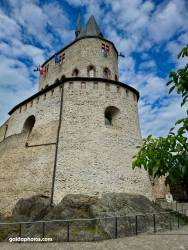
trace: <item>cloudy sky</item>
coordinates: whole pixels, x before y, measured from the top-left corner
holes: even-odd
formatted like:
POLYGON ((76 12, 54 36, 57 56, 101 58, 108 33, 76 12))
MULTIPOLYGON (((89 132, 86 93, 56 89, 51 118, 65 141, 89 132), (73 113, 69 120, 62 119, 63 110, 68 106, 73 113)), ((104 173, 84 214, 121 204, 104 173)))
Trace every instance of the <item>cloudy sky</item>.
POLYGON ((94 15, 103 33, 104 37, 114 42, 119 52, 124 54, 126 58, 119 58, 120 80, 137 88, 140 92, 139 110, 141 126, 143 136, 150 134, 157 136, 164 136, 172 125, 177 119, 185 116, 185 112, 180 106, 180 100, 178 96, 174 94, 169 96, 166 84, 168 77, 169 71, 182 67, 186 62, 185 60, 177 61, 176 56, 180 49, 188 43, 188 0, 152 0, 67 0, 0 0, 0 125, 8 118, 7 113, 11 108, 37 91, 38 73, 33 71, 36 65, 41 64, 51 55, 69 43, 74 39, 74 30, 77 16, 79 11, 81 12, 82 20, 83 25, 90 15, 94 15))

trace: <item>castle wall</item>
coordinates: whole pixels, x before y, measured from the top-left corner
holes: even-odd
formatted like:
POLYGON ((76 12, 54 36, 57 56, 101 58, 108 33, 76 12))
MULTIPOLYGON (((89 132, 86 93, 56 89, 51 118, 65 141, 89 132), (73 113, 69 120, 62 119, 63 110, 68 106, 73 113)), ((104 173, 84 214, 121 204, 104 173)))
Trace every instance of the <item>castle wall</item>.
POLYGON ((57 134, 57 126, 59 118, 60 96, 60 88, 56 86, 56 88, 45 93, 37 97, 31 101, 22 106, 13 112, 8 122, 8 128, 6 133, 6 137, 12 135, 21 133, 23 129, 24 124, 26 120, 29 116, 34 115, 36 120, 32 132, 29 137, 28 142, 32 145, 34 144, 51 143, 55 142, 57 134))
POLYGON ((8 121, 4 123, 0 128, 0 142, 4 140, 5 136, 6 136, 7 128, 8 121))
POLYGON ((9 215, 18 200, 22 198, 27 198, 33 195, 40 194, 50 196, 52 181, 53 166, 54 152, 55 150, 54 145, 50 145, 42 147, 25 147, 25 142, 27 139, 27 133, 23 133, 19 134, 10 136, 0 143, 0 166, 1 170, 0 181, 0 212, 9 215))
MULTIPOLYGON (((55 146, 54 144, 50 145, 49 143, 56 143, 57 131, 59 118, 60 102, 60 88, 58 87, 34 99, 14 112, 6 123, 8 127, 5 139, 0 141, 0 161, 1 173, 0 180, 1 178, 0 193, 0 211, 9 214, 17 201, 21 198, 25 198, 37 194, 42 194, 50 196, 51 191, 53 170, 54 164, 55 146), (29 137, 27 132, 23 132, 23 126, 26 119, 33 114, 37 118, 29 137), (28 145, 26 148, 26 141, 28 145)), ((5 124, 0 129, 2 135, 1 138, 3 138, 5 129, 4 130, 5 124)))
MULTIPOLYGON (((140 142, 141 139, 138 118, 137 105, 137 99, 135 93, 122 87, 112 84, 101 82, 89 82, 73 81, 75 82, 64 82, 63 107, 62 120, 59 139, 59 144, 57 160, 57 169, 55 181, 54 201, 59 202, 63 196, 69 193, 81 193, 100 196, 104 192, 127 192, 143 194, 151 198, 151 186, 146 172, 142 170, 132 170, 131 165, 132 157, 136 152, 136 147, 140 142), (116 106, 119 110, 116 125, 112 126, 105 125, 104 120, 104 111, 109 106, 116 106)), ((10 212, 18 199, 39 193, 51 196, 52 176, 54 164, 55 149, 55 145, 39 145, 56 142, 57 130, 59 120, 60 102, 60 88, 59 86, 53 91, 51 90, 39 97, 39 100, 34 99, 32 105, 29 102, 26 109, 25 104, 21 109, 21 114, 19 108, 12 114, 8 122, 7 137, 0 144, 0 163, 1 169, 0 202, 1 212, 10 212), (24 122, 31 115, 35 115, 36 122, 30 135, 26 133, 22 132, 24 122), (25 147, 26 142, 33 147, 25 147)))
POLYGON ((100 195, 105 192, 127 192, 144 194, 150 198, 152 197, 151 183, 146 172, 142 170, 137 170, 133 171, 131 165, 133 155, 137 152, 136 147, 141 141, 140 130, 138 120, 137 102, 135 95, 132 91, 126 91, 126 89, 112 84, 108 85, 102 82, 98 82, 97 86, 92 82, 88 82, 84 85, 80 82, 74 82, 73 84, 65 83, 63 102, 63 114, 59 145, 56 179, 55 184, 55 202, 61 201, 62 196, 69 193, 83 193, 91 195, 100 195), (115 126, 109 126, 104 124, 104 115, 105 109, 109 106, 115 106, 120 110, 118 119, 115 126))
POLYGON ((96 69, 96 77, 103 78, 103 70, 106 66, 111 72, 110 79, 115 80, 115 75, 119 76, 118 75, 118 58, 117 53, 111 43, 105 42, 98 38, 88 38, 82 39, 77 41, 58 55, 65 53, 65 62, 62 64, 55 64, 54 59, 53 58, 43 66, 49 65, 47 73, 40 77, 39 89, 45 88, 46 85, 50 85, 54 83, 57 78, 60 80, 63 74, 67 77, 71 77, 74 69, 77 68, 79 71, 79 76, 87 77, 87 70, 88 66, 92 64, 96 69), (102 43, 109 45, 110 51, 109 55, 106 57, 103 56, 101 47, 102 43))

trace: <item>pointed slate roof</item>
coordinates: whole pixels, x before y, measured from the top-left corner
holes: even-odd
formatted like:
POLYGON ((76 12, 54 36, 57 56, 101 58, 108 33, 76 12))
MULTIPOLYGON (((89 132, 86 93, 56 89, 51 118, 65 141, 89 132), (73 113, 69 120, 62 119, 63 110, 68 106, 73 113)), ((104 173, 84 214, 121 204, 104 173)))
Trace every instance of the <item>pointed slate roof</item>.
POLYGON ((90 17, 87 23, 85 28, 81 30, 80 35, 79 33, 78 38, 84 37, 87 36, 96 36, 103 37, 103 36, 97 23, 93 15, 91 16, 90 17))

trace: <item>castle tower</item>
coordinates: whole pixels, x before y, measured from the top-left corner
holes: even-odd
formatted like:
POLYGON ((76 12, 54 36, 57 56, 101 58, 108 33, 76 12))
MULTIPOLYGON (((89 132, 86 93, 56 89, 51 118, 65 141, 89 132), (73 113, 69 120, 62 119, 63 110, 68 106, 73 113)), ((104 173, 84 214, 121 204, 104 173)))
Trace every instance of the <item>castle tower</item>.
POLYGON ((141 141, 137 103, 140 95, 137 90, 126 84, 119 82, 118 65, 118 53, 114 44, 103 37, 95 19, 92 15, 84 28, 81 28, 79 17, 77 23, 75 40, 47 60, 42 66, 44 72, 39 81, 39 92, 16 106, 9 112, 10 118, 0 129, 0 161, 4 176, 5 189, 7 185, 8 196, 1 196, 11 209, 13 205, 12 197, 16 200, 23 197, 27 197, 39 193, 51 196, 54 202, 59 202, 65 194, 80 193, 99 196, 106 192, 118 192, 138 193, 152 198, 151 185, 147 173, 142 170, 132 170, 131 166, 132 158, 136 151, 136 147, 141 141), (8 183, 12 183, 12 188, 8 187, 8 183))

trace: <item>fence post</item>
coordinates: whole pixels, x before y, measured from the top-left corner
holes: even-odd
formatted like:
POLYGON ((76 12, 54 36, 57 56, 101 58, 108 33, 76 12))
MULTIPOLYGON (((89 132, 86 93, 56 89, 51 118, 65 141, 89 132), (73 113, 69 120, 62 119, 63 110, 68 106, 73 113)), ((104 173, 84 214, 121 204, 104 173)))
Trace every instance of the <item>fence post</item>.
POLYGON ((179 216, 180 216, 178 211, 178 229, 180 226, 180 220, 179 216))
POLYGON ((46 237, 45 236, 45 222, 43 222, 42 225, 42 238, 46 237))
POLYGON ((70 232, 70 225, 68 220, 67 223, 67 242, 69 242, 70 238, 70 234, 69 236, 70 232))
POLYGON ((135 233, 137 236, 138 232, 138 219, 136 214, 135 219, 135 233))
POLYGON ((156 218, 154 213, 153 215, 153 221, 154 233, 156 233, 156 218))
POLYGON ((19 243, 21 243, 22 230, 22 224, 20 222, 19 227, 19 235, 20 239, 19 243))
POLYGON ((172 229, 172 224, 171 217, 171 213, 169 213, 169 226, 170 232, 172 229))
POLYGON ((118 219, 119 218, 115 217, 115 236, 116 240, 118 236, 118 219))

